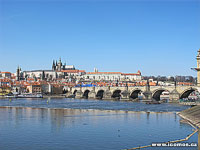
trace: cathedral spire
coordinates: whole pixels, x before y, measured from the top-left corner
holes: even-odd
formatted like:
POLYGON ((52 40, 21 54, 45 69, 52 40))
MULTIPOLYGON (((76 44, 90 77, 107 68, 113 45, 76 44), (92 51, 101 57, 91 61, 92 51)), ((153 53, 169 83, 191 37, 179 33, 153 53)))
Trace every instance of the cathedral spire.
POLYGON ((62 69, 62 64, 61 57, 59 58, 58 67, 58 71, 61 71, 62 69))
POLYGON ((17 81, 20 81, 20 73, 21 69, 19 65, 18 64, 17 72, 16 70, 16 75, 17 81))
POLYGON ((55 61, 53 59, 52 70, 55 70, 55 61))

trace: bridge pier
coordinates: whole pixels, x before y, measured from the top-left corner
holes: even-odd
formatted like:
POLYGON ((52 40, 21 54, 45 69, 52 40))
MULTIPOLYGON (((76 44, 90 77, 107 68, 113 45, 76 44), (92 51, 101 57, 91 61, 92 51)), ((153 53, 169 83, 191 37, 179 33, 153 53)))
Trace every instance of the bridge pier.
POLYGON ((130 92, 128 90, 124 90, 121 94, 121 100, 129 100, 130 98, 130 92))
POLYGON ((65 97, 70 98, 74 98, 75 96, 72 91, 72 87, 71 87, 67 89, 69 90, 68 91, 65 96, 65 97))
POLYGON ((108 88, 104 93, 103 95, 103 99, 112 99, 112 94, 110 90, 108 88))
POLYGON ((88 93, 88 98, 91 99, 95 99, 96 97, 96 92, 93 90, 88 93))
POLYGON ((68 98, 72 97, 73 95, 74 94, 70 91, 68 92, 67 92, 65 96, 68 98))
POLYGON ((76 98, 78 98, 79 99, 83 97, 83 92, 80 90, 79 89, 76 93, 75 99, 76 98))
POLYGON ((144 101, 151 101, 152 99, 152 93, 150 89, 149 81, 147 79, 146 91, 142 94, 144 95, 143 100, 144 101))
POLYGON ((144 95, 143 100, 146 101, 151 101, 152 99, 152 92, 150 91, 146 91, 142 94, 144 95))
POLYGON ((180 95, 176 89, 174 89, 169 95, 169 102, 178 102, 180 98, 180 95))

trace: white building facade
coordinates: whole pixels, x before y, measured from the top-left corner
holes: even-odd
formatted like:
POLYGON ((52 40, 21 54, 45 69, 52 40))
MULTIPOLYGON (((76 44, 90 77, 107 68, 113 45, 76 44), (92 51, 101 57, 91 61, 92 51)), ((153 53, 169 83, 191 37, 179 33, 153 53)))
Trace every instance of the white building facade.
POLYGON ((141 81, 142 79, 141 72, 139 71, 136 73, 129 73, 113 72, 88 72, 82 77, 86 80, 90 80, 101 81, 101 80, 108 81, 141 81))

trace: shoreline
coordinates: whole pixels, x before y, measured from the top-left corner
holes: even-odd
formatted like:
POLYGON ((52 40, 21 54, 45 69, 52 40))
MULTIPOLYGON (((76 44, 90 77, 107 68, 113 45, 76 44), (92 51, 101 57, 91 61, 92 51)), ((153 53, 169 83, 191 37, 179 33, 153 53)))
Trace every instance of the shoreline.
MULTIPOLYGON (((66 96, 64 95, 43 95, 43 98, 39 98, 37 99, 50 98, 66 98, 66 96)), ((1 96, 0 95, 0 99, 19 99, 17 98, 12 98, 1 96)))
POLYGON ((177 116, 178 114, 182 119, 186 120, 197 127, 200 128, 200 114, 199 116, 200 112, 200 106, 196 106, 182 111, 181 112, 177 112, 177 116))

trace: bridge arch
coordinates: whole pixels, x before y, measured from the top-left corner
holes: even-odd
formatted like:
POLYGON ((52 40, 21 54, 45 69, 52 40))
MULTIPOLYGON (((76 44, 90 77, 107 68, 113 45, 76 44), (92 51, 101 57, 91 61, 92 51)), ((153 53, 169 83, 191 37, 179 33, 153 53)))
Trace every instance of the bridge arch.
POLYGON ((63 89, 63 94, 65 94, 69 92, 67 89, 63 89))
POLYGON ((121 90, 119 89, 115 89, 117 90, 114 90, 111 97, 116 99, 120 99, 121 97, 121 90))
POLYGON ((96 95, 97 100, 98 99, 102 99, 103 98, 104 90, 101 89, 100 91, 99 89, 96 95))
POLYGON ((84 98, 88 99, 88 95, 90 91, 91 90, 86 89, 83 94, 83 98, 84 98))
POLYGON ((139 97, 139 93, 143 92, 142 91, 141 89, 136 89, 132 91, 130 95, 131 100, 132 99, 135 99, 139 97))
POLYGON ((162 88, 155 90, 152 94, 152 98, 157 101, 160 101, 160 97, 161 95, 164 91, 168 91, 168 92, 170 91, 162 88))
POLYGON ((76 95, 77 90, 74 90, 73 94, 76 95))
POLYGON ((191 88, 184 90, 180 95, 180 99, 186 98, 190 97, 188 96, 193 92, 198 90, 196 88, 192 88, 191 86, 191 88))

